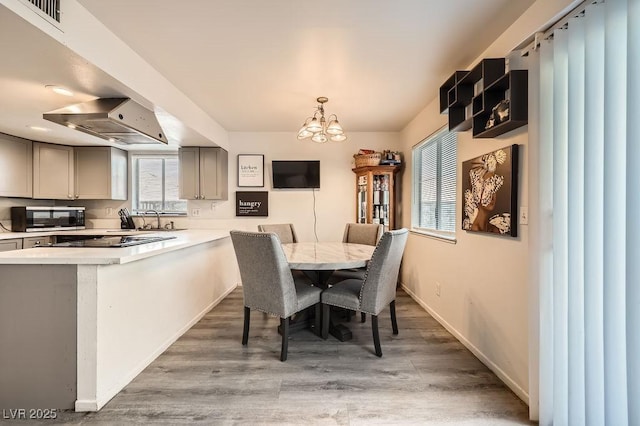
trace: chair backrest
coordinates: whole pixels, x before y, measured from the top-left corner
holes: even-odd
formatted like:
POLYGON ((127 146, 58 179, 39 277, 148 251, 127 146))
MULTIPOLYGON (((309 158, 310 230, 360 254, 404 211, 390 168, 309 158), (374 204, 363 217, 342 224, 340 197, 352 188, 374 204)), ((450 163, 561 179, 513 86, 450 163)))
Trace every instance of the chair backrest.
POLYGON ((277 234, 282 244, 283 243, 294 243, 298 242, 296 234, 294 229, 293 224, 265 224, 261 225, 258 225, 258 232, 272 232, 277 234))
POLYGON ((378 243, 367 268, 360 294, 361 310, 366 313, 378 315, 380 311, 386 307, 391 301, 395 300, 397 282, 400 265, 407 239, 408 234, 408 230, 404 228, 403 229, 385 232, 378 243))
POLYGON ((383 233, 383 225, 377 224, 369 224, 347 223, 344 230, 343 242, 348 243, 355 243, 375 246, 380 239, 383 233))
POLYGON ((232 231, 230 233, 240 270, 245 306, 253 309, 287 318, 297 312, 297 297, 293 277, 278 237, 275 233, 268 233, 232 231))

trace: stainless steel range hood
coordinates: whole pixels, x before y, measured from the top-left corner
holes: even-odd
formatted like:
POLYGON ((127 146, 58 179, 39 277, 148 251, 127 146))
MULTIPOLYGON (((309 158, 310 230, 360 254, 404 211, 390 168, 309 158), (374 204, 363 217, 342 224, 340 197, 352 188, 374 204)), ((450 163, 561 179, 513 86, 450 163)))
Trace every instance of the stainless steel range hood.
POLYGON ((104 98, 73 105, 43 114, 44 119, 117 143, 133 144, 168 143, 163 131, 153 111, 148 109, 128 98, 104 98))

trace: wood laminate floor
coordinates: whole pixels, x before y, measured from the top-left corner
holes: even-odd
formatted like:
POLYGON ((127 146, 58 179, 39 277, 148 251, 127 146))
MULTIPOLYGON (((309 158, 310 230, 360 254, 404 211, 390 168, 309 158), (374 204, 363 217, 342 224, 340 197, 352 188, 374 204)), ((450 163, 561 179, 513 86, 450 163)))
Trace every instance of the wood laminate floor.
POLYGON ((383 357, 378 359, 374 353, 369 319, 362 325, 358 316, 348 324, 353 333, 353 340, 342 343, 331 337, 325 341, 305 329, 290 338, 288 361, 279 362, 280 338, 276 331, 278 319, 252 311, 249 345, 241 346, 242 324, 242 289, 237 289, 170 347, 97 413, 61 412, 55 424, 192 424, 363 425, 380 424, 463 425, 491 425, 528 424, 528 407, 458 341, 403 292, 399 291, 396 303, 400 335, 392 336, 388 308, 379 318, 383 357))

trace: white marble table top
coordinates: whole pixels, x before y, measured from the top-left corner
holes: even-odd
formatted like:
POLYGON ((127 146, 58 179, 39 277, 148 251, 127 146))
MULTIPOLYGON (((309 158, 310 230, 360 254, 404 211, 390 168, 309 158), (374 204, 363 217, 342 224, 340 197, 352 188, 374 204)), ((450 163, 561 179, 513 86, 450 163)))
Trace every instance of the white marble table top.
POLYGON ((357 268, 366 266, 372 255, 375 247, 367 245, 337 242, 302 242, 296 243, 282 244, 283 250, 288 261, 290 268, 294 269, 313 270, 331 270, 357 268))

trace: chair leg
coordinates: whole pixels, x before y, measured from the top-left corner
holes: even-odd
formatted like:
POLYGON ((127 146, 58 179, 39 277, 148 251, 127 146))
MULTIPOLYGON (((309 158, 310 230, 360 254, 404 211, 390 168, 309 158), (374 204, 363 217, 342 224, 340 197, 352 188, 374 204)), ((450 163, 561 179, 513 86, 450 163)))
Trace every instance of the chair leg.
POLYGON ((394 335, 398 335, 398 330, 396 314, 395 305, 395 300, 392 300, 390 304, 390 313, 392 325, 393 333, 394 335))
POLYGON ((382 354, 378 329, 378 316, 376 315, 371 315, 372 329, 374 342, 375 352, 378 357, 382 357, 382 354))
POLYGON ((366 314, 362 312, 361 313, 361 323, 365 323, 366 321, 366 314))
POLYGON ((242 345, 247 345, 248 339, 250 320, 250 308, 245 306, 244 309, 244 325, 243 332, 242 345))
POLYGON ((328 337, 330 320, 330 306, 326 304, 322 304, 323 311, 322 314, 322 323, 323 321, 322 330, 322 337, 325 341, 328 337))
POLYGON ((321 313, 322 311, 320 302, 315 305, 315 319, 314 323, 315 333, 318 337, 322 335, 321 322, 321 317, 322 317, 321 313))
POLYGON ((289 331, 289 323, 290 317, 285 318, 280 319, 282 334, 282 338, 281 355, 280 360, 283 362, 287 360, 288 345, 289 331))

